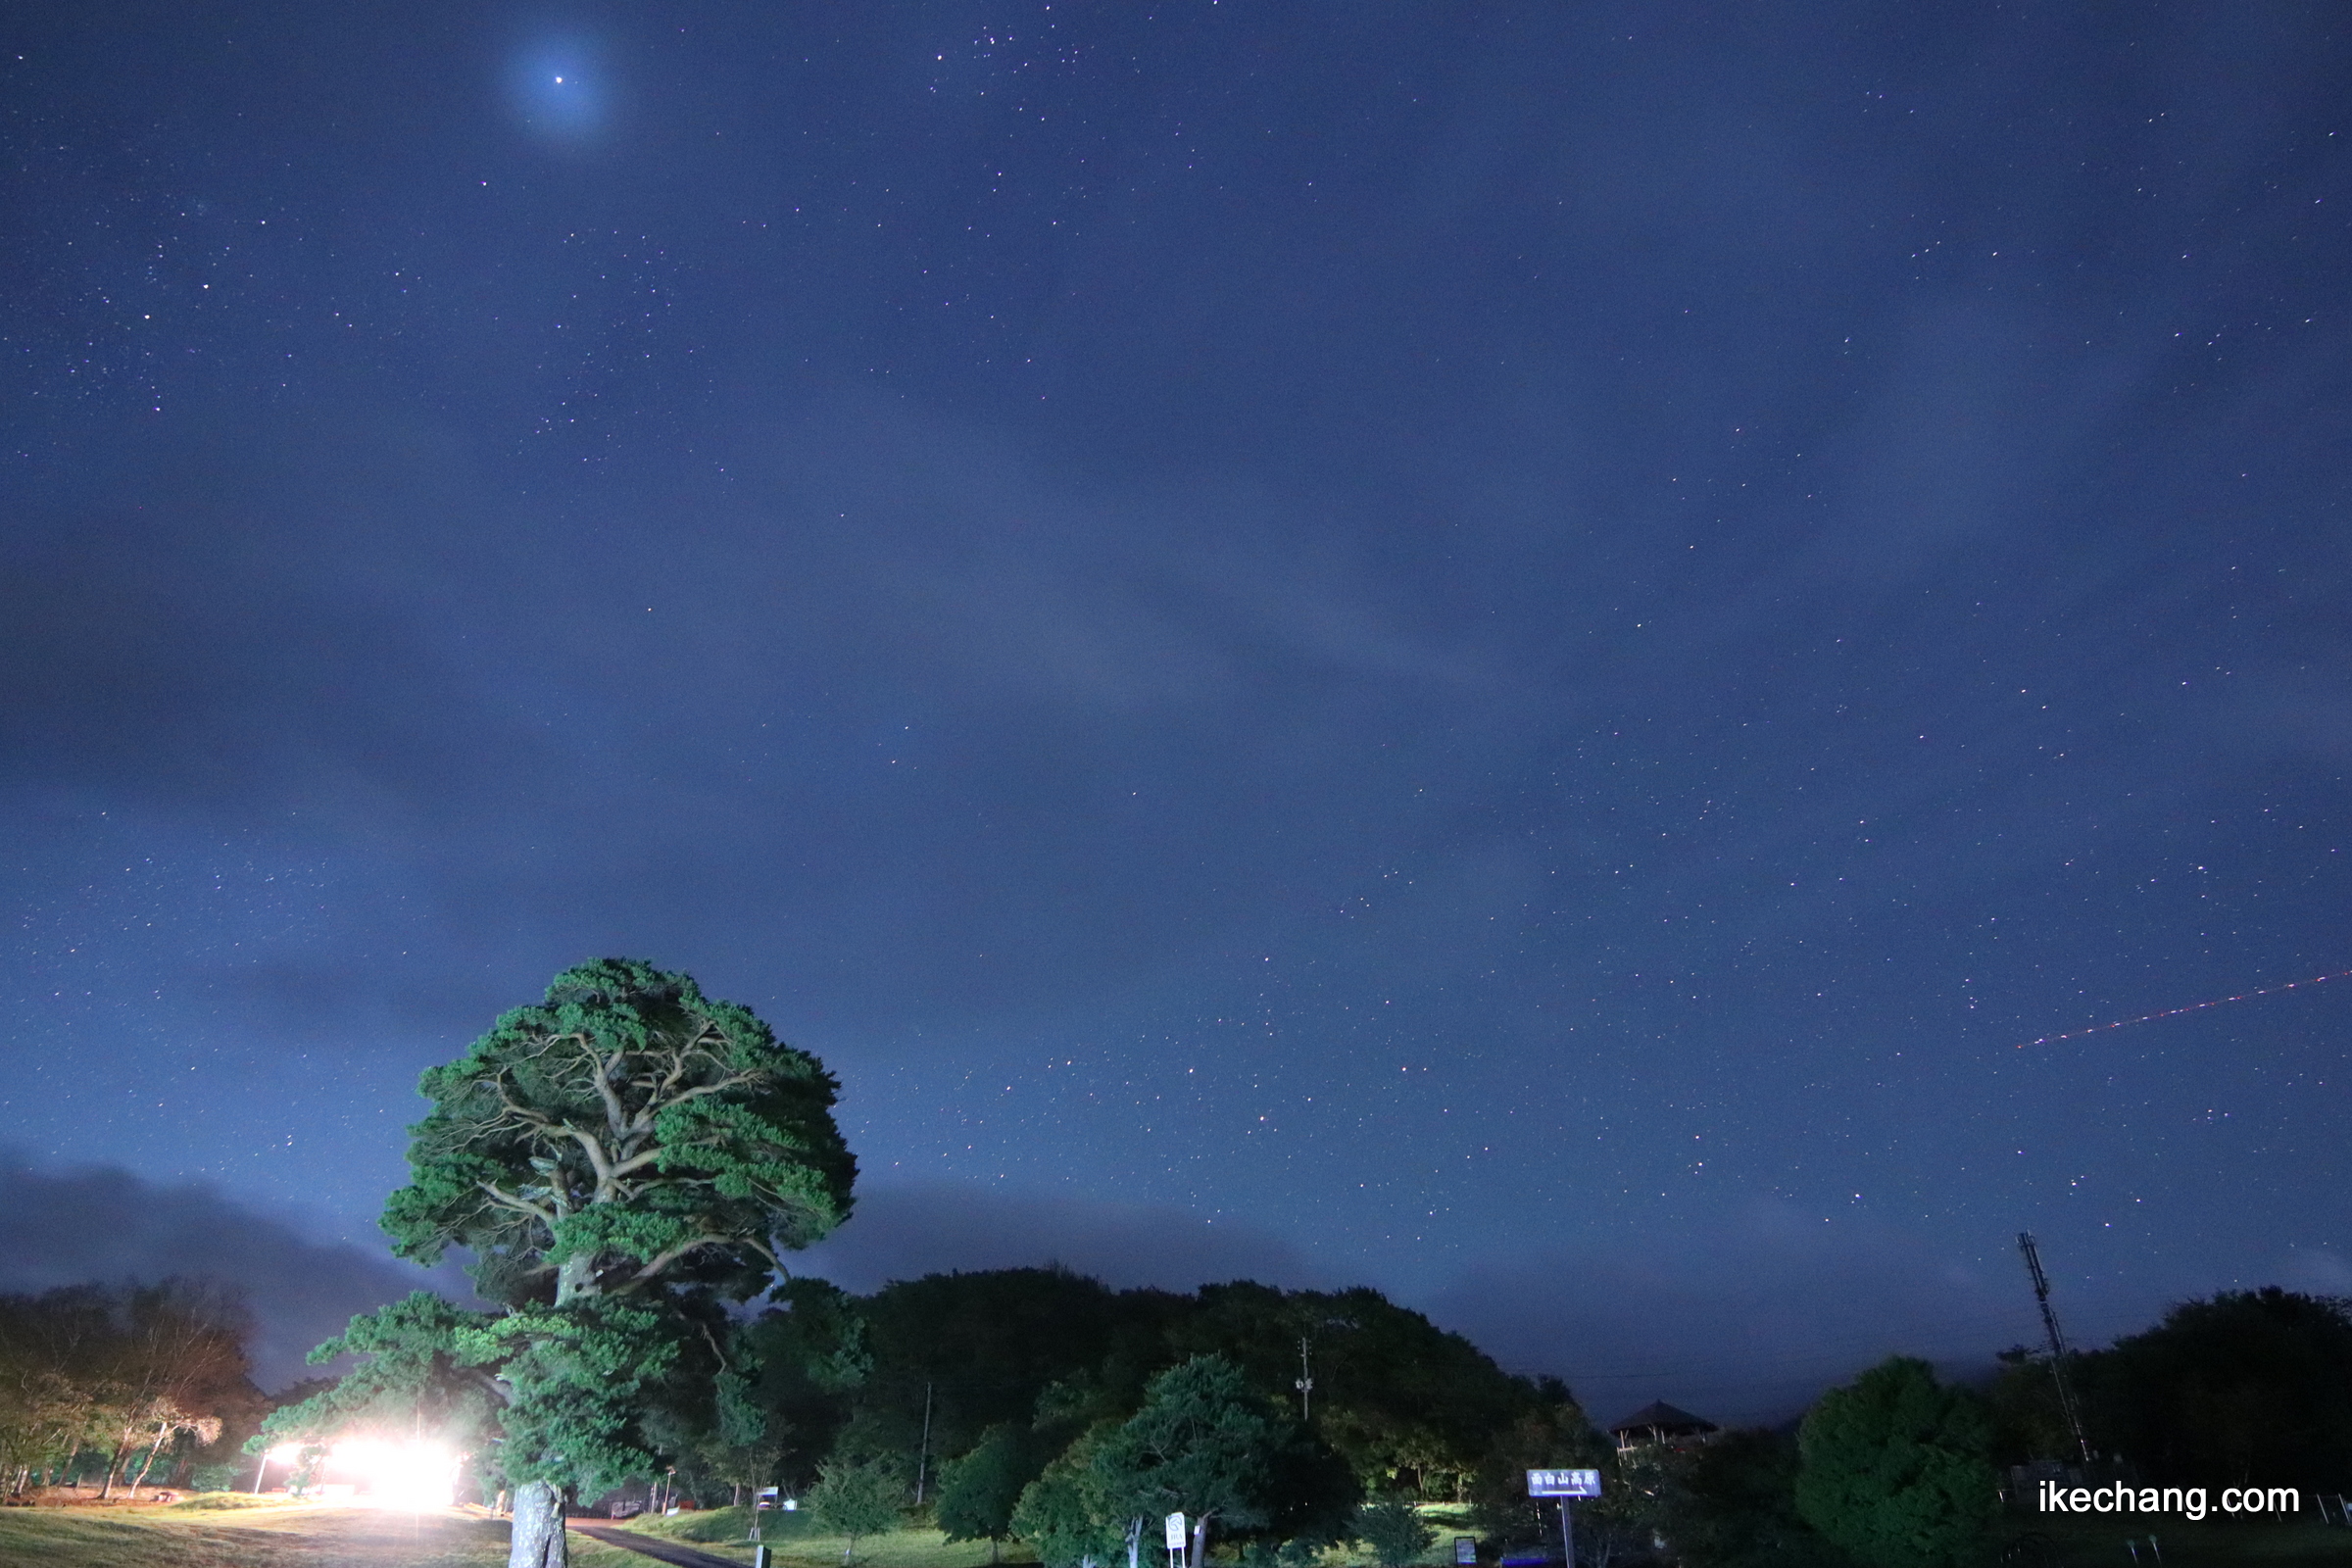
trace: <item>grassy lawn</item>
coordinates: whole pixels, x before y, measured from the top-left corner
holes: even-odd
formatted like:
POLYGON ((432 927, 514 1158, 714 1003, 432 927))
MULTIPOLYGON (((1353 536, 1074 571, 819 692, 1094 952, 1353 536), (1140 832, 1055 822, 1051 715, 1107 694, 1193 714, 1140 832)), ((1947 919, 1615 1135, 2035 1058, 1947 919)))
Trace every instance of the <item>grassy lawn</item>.
MULTIPOLYGON (((986 1568, 990 1558, 988 1543, 948 1543, 937 1529, 904 1529, 858 1539, 856 1561, 879 1568, 986 1568)), ((663 1517, 641 1517, 624 1522, 622 1528, 665 1540, 690 1544, 712 1553, 751 1563, 754 1554, 747 1538, 752 1515, 749 1507, 730 1507, 663 1517)), ((808 1513, 771 1511, 761 1514, 762 1542, 770 1547, 772 1561, 793 1568, 840 1568, 848 1543, 845 1537, 821 1533, 808 1513)), ((1036 1564, 1036 1555, 1024 1543, 1006 1542, 999 1559, 1005 1564, 1036 1564)))
MULTIPOLYGON (((344 1505, 269 1502, 230 1509, 197 1505, 0 1509, 0 1565, 10 1568, 504 1568, 509 1529, 504 1521, 455 1511, 417 1512, 344 1505)), ((576 1536, 570 1545, 578 1568, 648 1568, 649 1559, 576 1536)))
POLYGON ((2129 1536, 2137 1546, 2139 1568, 2217 1568, 2221 1565, 2255 1564, 2278 1568, 2352 1568, 2352 1528, 2324 1526, 2314 1518, 2286 1521, 2228 1520, 2212 1517, 2200 1522, 2159 1517, 2127 1523, 2110 1519, 2037 1519, 2021 1524, 2018 1534, 2033 1530, 2048 1537, 2057 1549, 2056 1561, 2060 1568, 2132 1568, 2133 1558, 2125 1542, 2129 1536), (2148 1544, 2153 1533, 2161 1559, 2148 1544))
MULTIPOLYGON (((466 1511, 425 1512, 249 1499, 197 1498, 175 1505, 0 1509, 0 1568, 504 1568, 507 1523, 466 1511)), ((2199 1523, 2168 1518, 2137 1522, 2138 1568, 2352 1568, 2352 1529, 2324 1526, 2312 1518, 2286 1522, 2209 1519, 2199 1523), (2161 1563, 2146 1544, 2151 1525, 2162 1552, 2161 1563)), ((859 1540, 857 1561, 872 1568, 986 1568, 987 1544, 947 1543, 936 1529, 905 1529, 859 1540)), ((2045 1534, 2056 1546, 2055 1568, 2133 1568, 2124 1528, 2111 1520, 2015 1520, 2016 1528, 2045 1534)), ((623 1527, 750 1563, 749 1509, 719 1509, 667 1518, 631 1520, 623 1527)), ((808 1515, 767 1513, 762 1533, 781 1568, 840 1568, 845 1540, 819 1532, 808 1515)), ((651 1560, 574 1534, 570 1548, 578 1568, 648 1568, 651 1560)), ((1450 1509, 1424 1510, 1440 1537, 1423 1563, 1449 1564, 1452 1535, 1470 1533, 1450 1509)), ((1006 1543, 1002 1559, 1007 1565, 1035 1564, 1035 1554, 1020 1543, 1006 1543)), ((1327 1555, 1326 1568, 1365 1563, 1360 1549, 1327 1555)))
MULTIPOLYGON (((936 1529, 904 1529, 858 1540, 856 1561, 871 1568, 986 1568, 991 1556, 986 1543, 948 1543, 936 1529)), ((692 1544, 701 1549, 750 1564, 754 1550, 746 1539, 751 1517, 749 1508, 725 1508, 662 1517, 638 1517, 621 1527, 669 1541, 692 1544)), ((779 1568, 842 1568, 846 1538, 821 1533, 808 1513, 766 1512, 762 1516, 762 1539, 779 1568)), ((1418 1562, 1432 1568, 1450 1568, 1454 1534, 1471 1534, 1463 1509, 1432 1506, 1422 1510, 1439 1539, 1418 1562)), ((1003 1544, 1000 1561, 1007 1565, 1032 1565, 1039 1559, 1028 1544, 1009 1541, 1003 1544)), ((1371 1562, 1360 1546, 1351 1552, 1335 1551, 1324 1554, 1324 1568, 1347 1568, 1371 1562)), ((1152 1568, 1165 1562, 1156 1536, 1147 1542, 1143 1561, 1152 1568)), ((1121 1557, 1113 1568, 1125 1568, 1121 1557)))

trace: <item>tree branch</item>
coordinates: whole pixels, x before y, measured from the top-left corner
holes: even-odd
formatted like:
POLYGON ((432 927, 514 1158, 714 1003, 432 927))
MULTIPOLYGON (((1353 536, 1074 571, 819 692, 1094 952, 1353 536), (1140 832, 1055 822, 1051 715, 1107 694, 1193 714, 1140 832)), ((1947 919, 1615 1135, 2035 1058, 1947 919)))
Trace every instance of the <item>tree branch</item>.
POLYGON ((689 1252, 705 1245, 728 1243, 737 1239, 721 1234, 707 1233, 690 1239, 661 1253, 644 1264, 620 1289, 630 1290, 649 1282, 689 1252))
POLYGON ((527 1215, 538 1220, 552 1231, 556 1222, 555 1216, 550 1210, 513 1194, 509 1194, 492 1182, 482 1181, 476 1184, 496 1205, 527 1215))

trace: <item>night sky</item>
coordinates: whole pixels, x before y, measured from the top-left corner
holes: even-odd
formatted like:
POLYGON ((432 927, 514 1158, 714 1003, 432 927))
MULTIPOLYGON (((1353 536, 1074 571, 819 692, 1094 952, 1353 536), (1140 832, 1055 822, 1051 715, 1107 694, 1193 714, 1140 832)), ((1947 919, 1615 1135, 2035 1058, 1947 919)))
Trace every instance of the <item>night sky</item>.
POLYGON ((857 1289, 930 1269, 1061 1260, 1118 1283, 1376 1284, 1525 1370, 1560 1373, 1603 1421, 1660 1396, 1722 1419, 1773 1416, 1891 1349, 1971 1365, 2038 1330, 2014 1236, 2034 1230, 2075 1338, 2097 1345, 2188 1295, 2256 1284, 2352 1291, 2351 978, 2352 876, 2352 39, 2335 5, 973 3, 111 4, 17 8, 0 50, 0 863, 6 870, 0 1287, 176 1266, 348 1279, 346 1312, 404 1287, 372 1221, 399 1181, 416 1079, 574 961, 618 954, 687 970, 838 1072, 862 1208, 810 1265, 857 1289), (2294 982, 2296 988, 2076 1039, 2029 1041, 2294 982))

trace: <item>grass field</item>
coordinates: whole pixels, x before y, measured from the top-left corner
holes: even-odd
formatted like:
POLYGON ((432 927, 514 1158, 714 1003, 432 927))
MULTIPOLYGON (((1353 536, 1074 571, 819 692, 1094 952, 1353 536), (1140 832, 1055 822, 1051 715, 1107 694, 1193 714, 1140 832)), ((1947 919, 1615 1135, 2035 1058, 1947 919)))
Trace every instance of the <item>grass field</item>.
MULTIPOLYGON (((0 1509, 0 1568, 504 1568, 507 1523, 470 1512, 425 1512, 243 1498, 232 1508, 201 1497, 172 1505, 0 1509)), ((2315 1521, 2155 1520, 2156 1550, 2139 1529, 2137 1568, 2352 1568, 2352 1530, 2315 1521)), ((937 1530, 901 1530, 858 1541, 860 1568, 984 1568, 990 1559, 986 1544, 947 1543, 937 1530)), ((2020 1523, 2051 1539, 2054 1568, 2134 1568, 2124 1530, 2107 1521, 2060 1519, 2020 1523)), ((629 1522, 625 1528, 750 1563, 747 1509, 723 1509, 629 1522)), ((764 1514, 762 1535, 781 1568, 840 1568, 845 1541, 819 1532, 805 1514, 764 1514)), ((577 1568, 648 1568, 651 1560, 574 1534, 570 1548, 577 1568)), ((1449 1562, 1451 1534, 1466 1533, 1449 1510, 1432 1510, 1430 1521, 1441 1535, 1424 1563, 1449 1562)), ((1008 1542, 1001 1559, 1007 1565, 1034 1564, 1034 1553, 1008 1542)), ((1331 1553, 1328 1568, 1365 1559, 1331 1553)))
MULTIPOLYGON (((423 1512, 276 1501, 229 1510, 181 1504, 171 1506, 24 1508, 0 1509, 0 1568, 504 1568, 509 1530, 505 1521, 457 1512, 423 1512)), ((577 1568, 649 1568, 650 1559, 576 1536, 570 1545, 577 1568)))
MULTIPOLYGON (((857 1561, 863 1568, 986 1568, 991 1559, 987 1543, 948 1543, 936 1529, 908 1529, 861 1539, 858 1543, 857 1561)), ((754 1551, 747 1540, 750 1509, 726 1508, 663 1517, 639 1517, 622 1527, 665 1540, 691 1544, 706 1551, 751 1563, 754 1551)), ((808 1514, 769 1512, 762 1515, 762 1539, 779 1568, 842 1568, 846 1538, 821 1533, 808 1514)), ((1461 1510, 1431 1507, 1423 1510, 1439 1538, 1419 1562, 1431 1568, 1451 1564, 1451 1536, 1470 1533, 1461 1510)), ((1005 1542, 999 1559, 1004 1565, 1034 1565, 1037 1555, 1025 1543, 1005 1542)), ((1360 1547, 1352 1553, 1334 1550, 1323 1557, 1324 1568, 1347 1568, 1371 1562, 1360 1547)), ((1155 1567, 1162 1559, 1154 1538, 1143 1559, 1155 1567)))
MULTIPOLYGON (((877 1568, 984 1568, 991 1560, 987 1543, 948 1543, 937 1529, 904 1529, 858 1539, 857 1561, 877 1568)), ((752 1562, 753 1550, 747 1540, 752 1511, 745 1507, 732 1507, 662 1517, 641 1517, 625 1522, 622 1528, 657 1538, 690 1544, 714 1554, 752 1562)), ((840 1568, 848 1542, 844 1537, 822 1533, 808 1513, 771 1511, 761 1514, 762 1540, 781 1568, 840 1568)), ((1036 1554, 1022 1544, 1007 1542, 1000 1557, 1004 1564, 1036 1564, 1036 1554)))

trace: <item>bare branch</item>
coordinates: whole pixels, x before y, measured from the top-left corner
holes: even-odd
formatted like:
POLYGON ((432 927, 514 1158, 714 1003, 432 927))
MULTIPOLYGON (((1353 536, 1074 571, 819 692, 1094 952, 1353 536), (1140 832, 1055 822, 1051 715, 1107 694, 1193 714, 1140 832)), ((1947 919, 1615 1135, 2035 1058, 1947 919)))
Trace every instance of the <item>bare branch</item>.
POLYGON ((508 1193, 492 1182, 483 1181, 476 1184, 495 1205, 538 1219, 552 1231, 557 1218, 549 1209, 533 1203, 526 1199, 508 1193))
POLYGON ((663 1146, 658 1146, 639 1152, 615 1163, 612 1170, 612 1176, 616 1180, 655 1164, 663 1152, 663 1146))
POLYGON ((643 1264, 620 1289, 633 1289, 650 1281, 690 1252, 706 1245, 730 1243, 736 1239, 723 1234, 706 1233, 692 1238, 675 1246, 643 1264))
POLYGON ((610 1057, 598 1060, 595 1075, 596 1088, 606 1107, 609 1130, 616 1143, 624 1139, 628 1134, 629 1119, 626 1109, 611 1081, 613 1074, 626 1063, 626 1051, 615 1050, 610 1057))

